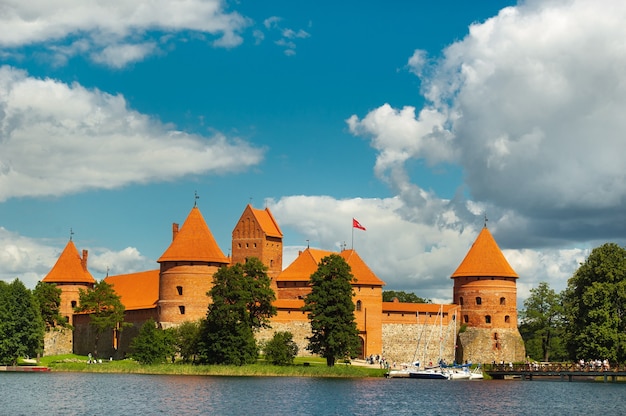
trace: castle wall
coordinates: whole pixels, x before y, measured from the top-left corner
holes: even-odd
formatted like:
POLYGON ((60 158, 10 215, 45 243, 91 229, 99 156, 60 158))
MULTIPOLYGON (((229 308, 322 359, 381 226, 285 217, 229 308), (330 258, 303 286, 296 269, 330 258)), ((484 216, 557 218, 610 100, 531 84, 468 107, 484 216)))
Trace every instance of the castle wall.
POLYGON ((44 356, 71 354, 73 352, 73 331, 69 328, 55 328, 48 331, 46 331, 44 335, 44 356))
POLYGON ((398 364, 403 363, 411 363, 418 359, 422 366, 431 364, 436 365, 441 357, 447 363, 453 363, 455 358, 455 340, 454 321, 450 320, 446 326, 438 323, 383 323, 382 328, 383 347, 381 355, 389 362, 398 364))
POLYGON ((517 328, 517 295, 515 278, 464 277, 456 277, 454 283, 454 302, 461 306, 462 323, 474 328, 500 328, 513 329, 517 328))
POLYGON ((458 349, 457 353, 459 361, 466 361, 485 363, 495 363, 525 362, 525 348, 523 340, 517 328, 511 329, 468 328, 464 332, 460 333, 458 339, 458 349))

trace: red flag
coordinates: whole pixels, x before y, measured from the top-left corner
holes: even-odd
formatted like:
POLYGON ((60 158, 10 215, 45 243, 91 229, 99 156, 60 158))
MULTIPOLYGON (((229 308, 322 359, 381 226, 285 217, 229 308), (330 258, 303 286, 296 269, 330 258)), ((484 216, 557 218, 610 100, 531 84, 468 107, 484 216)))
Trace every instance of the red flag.
POLYGON ((365 227, 360 224, 357 220, 353 218, 353 228, 356 228, 365 231, 366 229, 365 227))

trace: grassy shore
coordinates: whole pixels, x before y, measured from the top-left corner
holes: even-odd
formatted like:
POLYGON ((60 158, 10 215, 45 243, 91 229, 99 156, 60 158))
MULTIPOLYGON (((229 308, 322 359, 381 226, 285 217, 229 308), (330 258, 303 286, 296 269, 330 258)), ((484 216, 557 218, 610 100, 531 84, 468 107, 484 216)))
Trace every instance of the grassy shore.
POLYGON ((384 369, 353 365, 337 364, 333 367, 326 366, 325 361, 316 357, 297 358, 293 366, 274 366, 261 359, 255 364, 241 366, 221 365, 195 365, 179 363, 173 363, 149 365, 143 365, 131 360, 110 361, 105 360, 100 364, 87 364, 88 357, 73 355, 58 356, 42 357, 39 365, 48 366, 52 371, 65 372, 118 373, 131 374, 197 375, 224 376, 290 376, 313 377, 341 377, 348 378, 383 377, 385 373, 384 369))

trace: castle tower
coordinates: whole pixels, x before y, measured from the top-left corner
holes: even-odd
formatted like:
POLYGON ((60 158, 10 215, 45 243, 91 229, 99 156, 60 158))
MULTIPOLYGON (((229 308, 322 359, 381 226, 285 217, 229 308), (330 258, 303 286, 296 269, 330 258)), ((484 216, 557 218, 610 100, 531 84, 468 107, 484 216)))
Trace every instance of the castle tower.
POLYGON ((70 239, 54 266, 42 281, 46 283, 55 284, 61 291, 60 315, 67 318, 69 324, 73 326, 73 320, 74 308, 79 305, 79 290, 82 289, 86 290, 93 287, 96 282, 87 269, 88 251, 83 249, 81 258, 76 247, 71 239, 70 239))
POLYGON ((517 326, 517 297, 516 282, 518 276, 508 263, 486 225, 481 231, 464 259, 451 277, 454 281, 453 295, 455 304, 460 305, 460 330, 457 354, 457 361, 490 362, 517 362, 525 360, 525 347, 517 326))
POLYGON ((173 326, 185 321, 197 320, 206 316, 208 305, 210 301, 207 295, 213 284, 213 275, 219 268, 229 264, 229 260, 220 249, 197 206, 194 206, 180 229, 175 222, 172 228, 173 235, 171 244, 157 261, 160 265, 159 282, 159 299, 157 303, 157 312, 161 325, 166 328, 173 326))
POLYGON ((248 258, 257 256, 268 269, 268 274, 272 281, 272 287, 276 292, 276 279, 282 270, 283 241, 282 241, 283 235, 276 221, 268 208, 261 210, 253 208, 250 204, 248 204, 234 229, 232 233, 232 263, 245 263, 248 258))

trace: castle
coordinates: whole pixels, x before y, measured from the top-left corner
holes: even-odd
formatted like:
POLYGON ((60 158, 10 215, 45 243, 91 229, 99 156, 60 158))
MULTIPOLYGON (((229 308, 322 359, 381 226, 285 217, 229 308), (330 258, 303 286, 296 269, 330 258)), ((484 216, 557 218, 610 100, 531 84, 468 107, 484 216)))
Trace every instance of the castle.
MULTIPOLYGON (((304 298, 310 291, 309 278, 316 270, 321 259, 332 252, 310 248, 303 250, 292 263, 283 269, 283 235, 277 222, 268 208, 261 210, 247 205, 232 233, 231 257, 225 256, 215 240, 198 207, 194 205, 181 227, 175 222, 172 227, 172 242, 157 261, 159 269, 106 277, 126 308, 125 321, 128 325, 123 331, 114 330, 102 336, 98 348, 103 356, 121 358, 128 352, 130 342, 144 322, 152 317, 163 329, 205 317, 210 299, 205 295, 212 286, 212 275, 221 267, 243 262, 252 257, 257 257, 267 266, 276 298, 277 315, 271 319, 271 328, 256 333, 258 341, 270 339, 275 331, 290 331, 299 347, 300 355, 308 355, 306 337, 311 335, 307 314, 301 310, 304 298)), ((463 362, 521 361, 525 359, 525 348, 517 327, 516 286, 517 275, 509 265, 486 226, 481 231, 464 259, 451 277, 454 281, 453 304, 420 304, 382 301, 383 281, 376 276, 355 250, 343 250, 338 254, 348 263, 356 280, 353 284, 356 320, 363 356, 380 355, 396 362, 407 362, 418 359, 425 363, 439 360, 463 362)), ((43 281, 56 284, 61 290, 61 312, 73 326, 73 331, 67 331, 64 347, 69 352, 86 355, 92 350, 94 335, 87 314, 74 314, 73 309, 79 301, 78 290, 93 287, 95 281, 87 268, 88 251, 84 250, 80 256, 71 238, 54 266, 43 281)), ((47 341, 46 350, 52 349, 47 341)))

